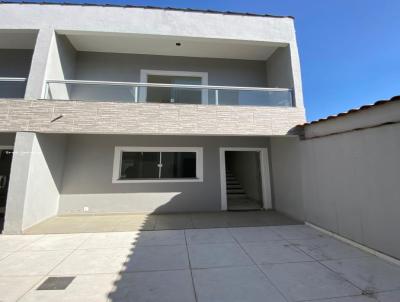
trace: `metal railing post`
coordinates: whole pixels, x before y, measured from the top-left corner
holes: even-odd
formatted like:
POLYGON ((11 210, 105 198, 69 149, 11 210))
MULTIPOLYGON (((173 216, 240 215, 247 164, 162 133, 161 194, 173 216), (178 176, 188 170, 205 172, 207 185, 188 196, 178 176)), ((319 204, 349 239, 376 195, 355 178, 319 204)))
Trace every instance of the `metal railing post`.
POLYGON ((138 88, 140 87, 136 86, 134 88, 134 102, 137 103, 138 101, 138 88))
POLYGON ((48 100, 46 99, 48 99, 49 89, 49 82, 46 81, 45 86, 44 99, 48 100))
POLYGON ((215 101, 216 105, 219 105, 219 90, 216 89, 215 92, 215 101))

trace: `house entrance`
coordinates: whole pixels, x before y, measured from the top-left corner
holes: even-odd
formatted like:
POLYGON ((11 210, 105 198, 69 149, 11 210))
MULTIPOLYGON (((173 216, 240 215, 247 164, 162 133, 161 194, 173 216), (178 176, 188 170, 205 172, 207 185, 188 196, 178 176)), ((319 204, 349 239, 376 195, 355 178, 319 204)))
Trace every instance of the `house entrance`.
POLYGON ((234 211, 260 210, 266 208, 271 208, 270 195, 269 175, 267 149, 248 148, 236 149, 221 149, 221 183, 222 209, 234 211))

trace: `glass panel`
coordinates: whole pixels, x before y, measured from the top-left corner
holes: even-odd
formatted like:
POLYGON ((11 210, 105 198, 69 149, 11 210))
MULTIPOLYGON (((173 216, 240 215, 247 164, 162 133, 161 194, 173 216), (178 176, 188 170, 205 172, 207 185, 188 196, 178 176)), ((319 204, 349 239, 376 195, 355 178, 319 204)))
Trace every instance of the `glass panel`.
MULTIPOLYGON (((137 92, 137 102, 164 103, 187 104, 231 105, 234 106, 270 106, 293 107, 292 90, 287 90, 277 91, 255 90, 217 89, 199 88, 165 87, 147 87, 141 86, 136 89, 134 86, 122 85, 117 86, 104 84, 95 85, 79 84, 70 84, 50 83, 47 95, 47 99, 63 100, 102 101, 135 102, 135 92, 137 92)), ((179 77, 179 82, 184 82, 184 78, 190 82, 191 77, 179 77)), ((0 89, 0 98, 2 91, 0 89)), ((193 78, 197 80, 201 78, 193 78)), ((169 79, 171 83, 173 79, 169 79)))
POLYGON ((120 175, 120 179, 150 179, 159 178, 159 169, 158 165, 160 161, 160 152, 124 152, 122 154, 120 175))
MULTIPOLYGON (((255 106, 292 106, 292 95, 290 90, 280 91, 272 91, 250 90, 223 90, 219 89, 218 92, 218 105, 232 105, 255 106)), ((215 101, 215 96, 211 99, 215 101)), ((215 89, 214 92, 215 95, 215 89)))
POLYGON ((161 178, 196 178, 196 152, 162 152, 161 157, 162 166, 161 173, 161 178))
POLYGON ((15 82, 3 81, 5 82, 0 81, 0 98, 24 98, 25 90, 26 86, 26 82, 15 82))
POLYGON ((131 86, 124 86, 120 85, 116 86, 112 85, 98 85, 76 84, 50 83, 48 87, 47 96, 48 99, 57 100, 66 100, 89 101, 105 101, 128 102, 135 102, 135 87, 131 86))

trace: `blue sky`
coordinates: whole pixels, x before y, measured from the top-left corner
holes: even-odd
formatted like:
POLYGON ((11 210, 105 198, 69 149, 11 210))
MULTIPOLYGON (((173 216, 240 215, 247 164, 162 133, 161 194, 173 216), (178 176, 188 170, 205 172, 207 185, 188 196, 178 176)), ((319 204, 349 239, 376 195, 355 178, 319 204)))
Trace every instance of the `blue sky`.
MULTIPOLYGON (((291 15, 295 17, 297 36, 301 61, 304 97, 308 120, 312 120, 341 112, 396 95, 400 95, 400 0, 246 0, 215 0, 187 1, 179 0, 157 1, 137 1, 110 0, 106 1, 86 0, 84 2, 167 6, 183 8, 226 10, 243 12, 266 13, 281 15, 291 15)), ((72 0, 67 2, 82 2, 72 0)))

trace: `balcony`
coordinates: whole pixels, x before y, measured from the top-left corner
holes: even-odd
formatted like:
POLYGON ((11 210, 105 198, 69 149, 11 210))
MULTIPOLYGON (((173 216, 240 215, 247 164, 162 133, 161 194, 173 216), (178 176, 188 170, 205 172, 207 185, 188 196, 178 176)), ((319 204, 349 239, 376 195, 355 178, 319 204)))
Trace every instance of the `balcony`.
POLYGON ((246 87, 228 86, 197 85, 179 84, 153 83, 130 82, 91 81, 77 80, 47 80, 44 99, 49 100, 101 101, 109 101, 131 103, 152 103, 175 104, 214 105, 249 106, 293 107, 294 105, 291 89, 277 88, 246 87))
POLYGON ((21 99, 24 98, 25 91, 27 78, 23 77, 22 78, 14 77, 0 77, 0 98, 17 98, 21 99))
POLYGON ((30 71, 33 52, 36 42, 37 32, 30 30, 12 30, 0 29, 0 98, 9 99, 24 99, 27 81, 30 71))

